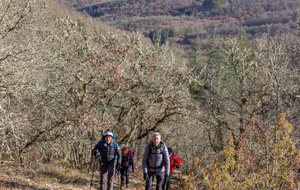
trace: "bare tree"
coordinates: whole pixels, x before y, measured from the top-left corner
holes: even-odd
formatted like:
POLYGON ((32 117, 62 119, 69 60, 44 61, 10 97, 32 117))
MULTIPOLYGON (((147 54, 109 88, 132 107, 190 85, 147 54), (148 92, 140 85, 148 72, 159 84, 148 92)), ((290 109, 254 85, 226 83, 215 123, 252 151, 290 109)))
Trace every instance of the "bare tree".
POLYGON ((299 95, 299 90, 297 82, 298 70, 291 66, 284 37, 270 37, 266 35, 252 42, 241 34, 239 38, 220 42, 215 41, 212 45, 209 53, 208 64, 204 66, 202 71, 195 82, 194 91, 199 102, 199 106, 200 110, 198 120, 207 133, 206 138, 213 150, 218 153, 224 149, 224 144, 229 134, 232 134, 235 146, 239 145, 241 136, 244 132, 244 126, 248 124, 247 118, 253 114, 260 119, 263 127, 258 130, 263 134, 269 125, 274 125, 280 112, 286 113, 291 123, 298 124, 298 119, 297 108, 299 104, 299 99, 294 97, 299 95))
POLYGON ((57 5, 42 1, 7 1, 6 7, 3 14, 2 25, 6 26, 12 23, 13 29, 3 29, 1 60, 1 107, 2 112, 0 128, 1 134, 1 159, 5 162, 26 164, 33 161, 49 161, 54 157, 62 159, 75 167, 81 168, 89 165, 91 148, 101 136, 104 129, 111 128, 117 134, 119 143, 127 144, 145 138, 150 132, 160 130, 165 122, 173 122, 172 117, 188 115, 184 105, 189 99, 188 81, 189 75, 184 64, 180 63, 176 60, 167 46, 158 46, 148 47, 142 43, 140 34, 126 35, 110 32, 94 24, 92 20, 76 19, 70 17, 70 13, 55 13, 57 5))

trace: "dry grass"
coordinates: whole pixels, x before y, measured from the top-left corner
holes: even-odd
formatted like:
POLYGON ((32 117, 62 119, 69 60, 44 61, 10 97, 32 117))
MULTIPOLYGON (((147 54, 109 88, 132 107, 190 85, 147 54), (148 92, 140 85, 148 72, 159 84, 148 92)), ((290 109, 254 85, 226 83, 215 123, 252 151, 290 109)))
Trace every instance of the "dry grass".
POLYGON ((79 170, 73 170, 62 168, 54 164, 49 164, 47 165, 43 165, 37 166, 30 172, 27 170, 23 170, 22 172, 14 170, 14 171, 3 172, 0 176, 0 189, 31 189, 38 188, 39 190, 44 189, 58 190, 89 189, 90 179, 91 174, 78 171, 79 170))
MULTIPOLYGON (((92 170, 90 172, 64 168, 59 166, 59 163, 53 163, 45 165, 37 165, 33 168, 21 168, 12 170, 9 169, 4 172, 0 173, 0 190, 32 190, 36 188, 40 190, 69 190, 90 189, 91 178, 92 176, 92 170)), ((126 190, 139 190, 144 189, 145 182, 143 179, 143 174, 141 166, 141 161, 137 161, 137 167, 135 173, 131 173, 130 176, 131 182, 129 188, 126 190)), ((172 189, 188 189, 185 188, 184 177, 183 177, 175 172, 172 184, 172 189)), ((96 190, 99 185, 99 171, 95 170, 93 179, 93 183, 92 190, 96 190)), ((115 174, 114 185, 114 189, 118 189, 120 186, 120 175, 115 174)))

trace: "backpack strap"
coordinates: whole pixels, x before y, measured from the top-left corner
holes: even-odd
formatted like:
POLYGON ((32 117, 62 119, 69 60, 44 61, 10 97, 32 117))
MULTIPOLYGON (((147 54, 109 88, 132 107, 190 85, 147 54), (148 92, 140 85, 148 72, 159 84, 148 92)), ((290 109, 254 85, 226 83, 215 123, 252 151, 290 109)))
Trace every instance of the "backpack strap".
POLYGON ((132 151, 130 151, 129 154, 129 158, 132 159, 134 157, 132 151))
POLYGON ((104 142, 103 137, 100 141, 100 149, 102 149, 104 145, 104 142))
POLYGON ((127 147, 128 152, 129 156, 129 159, 131 159, 135 156, 133 156, 132 148, 131 147, 127 147))
POLYGON ((172 160, 174 163, 175 165, 175 160, 174 151, 172 151, 172 159, 169 160, 172 160))
POLYGON ((171 169, 170 167, 171 173, 174 167, 175 169, 175 160, 174 151, 172 151, 172 159, 171 157, 170 161, 173 161, 174 164, 172 168, 171 169))
MULTIPOLYGON (((151 145, 149 145, 148 153, 147 164, 149 160, 149 158, 151 155, 151 145)), ((149 165, 149 164, 148 163, 148 165, 149 165)))
POLYGON ((114 152, 115 156, 114 162, 115 161, 119 158, 118 157, 116 150, 117 148, 117 143, 115 139, 114 140, 114 146, 113 144, 114 148, 114 152))
POLYGON ((130 165, 130 161, 129 154, 124 155, 126 156, 122 155, 122 164, 126 166, 129 166, 130 165))
POLYGON ((114 149, 115 153, 116 152, 117 144, 114 138, 114 145, 113 143, 114 149))

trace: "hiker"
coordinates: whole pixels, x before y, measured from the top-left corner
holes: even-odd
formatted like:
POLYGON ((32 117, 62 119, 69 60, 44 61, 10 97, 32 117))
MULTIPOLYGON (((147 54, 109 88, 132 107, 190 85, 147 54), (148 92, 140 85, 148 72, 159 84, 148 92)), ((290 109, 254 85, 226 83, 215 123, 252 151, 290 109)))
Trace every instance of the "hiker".
POLYGON ((169 155, 167 149, 167 147, 163 141, 161 141, 161 134, 157 132, 156 132, 152 134, 152 139, 148 145, 146 146, 142 162, 143 167, 144 179, 145 181, 146 179, 146 185, 145 190, 152 190, 152 184, 154 176, 156 176, 156 190, 162 190, 162 186, 164 181, 164 178, 168 178, 170 170, 170 164, 169 155))
POLYGON ((180 168, 182 165, 181 161, 174 152, 171 147, 167 147, 169 155, 170 163, 170 174, 168 178, 165 178, 163 186, 163 190, 170 190, 171 182, 173 173, 175 172, 175 168, 180 168))
POLYGON ((132 149, 131 147, 124 147, 121 149, 122 155, 121 170, 121 189, 125 188, 124 181, 125 175, 126 177, 126 188, 128 187, 130 182, 129 177, 129 175, 130 171, 135 172, 135 165, 133 156, 132 149))
POLYGON ((94 155, 100 160, 100 190, 105 190, 106 188, 106 173, 108 177, 107 186, 107 190, 113 190, 114 170, 114 163, 117 158, 116 170, 120 170, 121 168, 121 161, 122 157, 120 149, 115 139, 115 135, 108 129, 103 135, 103 137, 98 143, 93 150, 94 155))

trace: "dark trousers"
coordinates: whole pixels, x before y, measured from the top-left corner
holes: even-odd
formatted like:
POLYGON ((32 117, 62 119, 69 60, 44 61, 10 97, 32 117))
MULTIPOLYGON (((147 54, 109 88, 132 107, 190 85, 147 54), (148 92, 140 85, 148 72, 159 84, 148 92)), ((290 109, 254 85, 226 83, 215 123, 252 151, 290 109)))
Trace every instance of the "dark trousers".
POLYGON ((156 173, 152 172, 148 172, 149 180, 146 181, 146 185, 145 190, 152 190, 152 184, 154 176, 156 176, 156 180, 157 184, 156 185, 156 190, 162 190, 162 186, 164 181, 164 172, 156 173))
POLYGON ((129 178, 129 172, 130 174, 129 166, 122 166, 121 171, 120 169, 121 173, 121 186, 124 186, 124 179, 126 176, 126 184, 128 185, 130 181, 129 178))
POLYGON ((106 165, 101 165, 100 168, 100 190, 106 190, 106 175, 108 179, 107 184, 107 190, 113 190, 114 171, 114 161, 111 161, 108 165, 104 164, 106 165))
POLYGON ((172 171, 167 179, 164 179, 163 190, 166 190, 164 189, 169 190, 170 190, 172 177, 173 174, 172 171))

